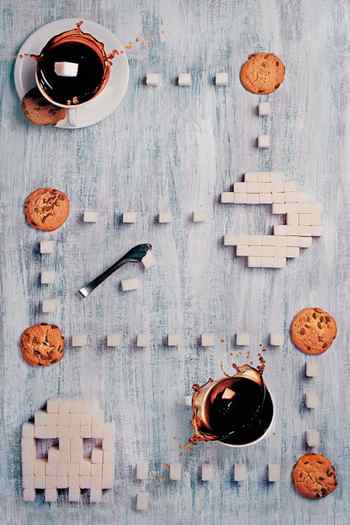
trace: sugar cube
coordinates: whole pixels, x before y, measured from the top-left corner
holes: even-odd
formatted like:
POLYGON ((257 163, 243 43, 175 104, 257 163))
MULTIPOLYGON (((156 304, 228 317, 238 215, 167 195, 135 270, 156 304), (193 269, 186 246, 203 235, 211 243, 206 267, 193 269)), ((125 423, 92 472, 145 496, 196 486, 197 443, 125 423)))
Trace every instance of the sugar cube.
POLYGON ((161 78, 160 74, 154 73, 150 73, 146 75, 146 85, 148 86, 155 87, 159 87, 161 84, 161 78))
POLYGON ((103 453, 102 449, 93 448, 95 449, 92 450, 91 458, 91 462, 97 464, 102 464, 103 458, 103 453))
POLYGON ((35 426, 34 432, 37 439, 52 439, 57 437, 57 427, 55 426, 35 426))
POLYGON ((275 464, 272 463, 268 464, 268 481, 271 482, 276 482, 280 480, 280 464, 275 464))
POLYGON ((44 410, 40 410, 35 412, 34 417, 34 422, 36 426, 44 426, 55 425, 57 422, 57 415, 55 414, 49 414, 45 411, 44 410))
POLYGON ((256 193, 251 193, 246 195, 245 204, 260 204, 260 194, 256 193))
POLYGON ((237 333, 236 336, 236 346, 248 346, 250 343, 250 337, 248 333, 237 333))
POLYGON ((40 253, 43 254, 50 254, 54 253, 55 242, 53 241, 40 241, 40 253))
POLYGON ((69 489, 68 494, 68 498, 70 502, 79 502, 80 500, 80 489, 81 488, 77 487, 70 486, 69 489))
POLYGON ((102 480, 102 463, 91 463, 91 477, 94 478, 102 480))
POLYGON ((113 464, 113 459, 114 455, 111 449, 107 450, 103 449, 103 463, 106 464, 113 464))
POLYGON ((53 271, 45 271, 41 272, 41 284, 51 284, 54 282, 55 276, 55 272, 53 271))
POLYGON ((107 347, 117 347, 121 342, 121 335, 117 334, 109 334, 108 336, 107 334, 107 339, 106 343, 107 347))
POLYGON ((228 203, 234 203, 235 197, 235 193, 233 192, 224 192, 222 193, 221 194, 221 203, 225 204, 228 203))
POLYGON ((71 343, 72 347, 82 347, 87 345, 87 336, 85 335, 73 335, 71 339, 71 343))
POLYGON ((50 447, 48 450, 48 462, 51 463, 55 463, 57 464, 60 460, 60 451, 58 448, 54 447, 50 447))
POLYGON ((143 265, 145 270, 149 269, 150 268, 156 264, 156 261, 154 256, 151 251, 152 250, 148 250, 148 251, 141 261, 143 265))
POLYGON ((45 487, 48 489, 53 489, 57 488, 57 476, 46 476, 45 479, 45 487))
POLYGON ((192 85, 192 81, 191 74, 189 73, 180 73, 178 77, 178 85, 181 86, 190 86, 192 85))
POLYGON ((62 77, 77 77, 78 73, 79 64, 78 63, 63 61, 59 61, 61 62, 55 62, 54 65, 54 70, 56 75, 62 77))
POLYGON ((91 472, 91 468, 92 462, 91 462, 88 460, 85 459, 81 461, 79 465, 79 475, 82 476, 90 476, 91 472))
POLYGON ((70 412, 70 401, 72 400, 66 399, 62 399, 61 401, 60 399, 59 409, 59 413, 62 414, 69 414, 70 412))
POLYGON ((57 307, 57 300, 53 299, 44 299, 42 302, 41 307, 42 305, 42 313, 53 313, 56 311, 57 307))
POLYGON ((25 488, 23 491, 23 500, 26 501, 30 502, 34 502, 35 500, 36 493, 34 488, 25 488))
POLYGON ((59 463, 57 462, 52 462, 48 461, 46 465, 45 473, 46 477, 56 477, 57 475, 57 467, 59 463))
POLYGON ((45 501, 48 502, 56 502, 57 500, 57 496, 58 496, 56 487, 46 487, 45 490, 45 501))
POLYGON ((229 388, 225 388, 225 389, 222 395, 222 399, 224 400, 228 400, 233 399, 235 395, 236 395, 234 391, 229 388))
POLYGON ((181 343, 180 337, 178 335, 172 334, 168 334, 167 341, 167 345, 170 347, 179 347, 181 343))
POLYGON ((299 217, 297 213, 295 212, 289 212, 291 213, 287 213, 287 225, 298 225, 299 223, 299 217))
POLYGON ((170 212, 164 211, 165 212, 160 212, 158 216, 158 221, 160 224, 164 224, 171 223, 172 221, 172 216, 170 212))
POLYGON ((178 481, 182 479, 182 465, 179 463, 173 463, 171 464, 170 465, 169 474, 169 478, 174 481, 178 481))
POLYGON ((317 393, 315 392, 306 392, 305 395, 305 406, 310 409, 316 409, 319 404, 319 398, 317 393))
POLYGON ((272 204, 273 200, 272 193, 261 193, 260 192, 259 197, 260 204, 272 204))
POLYGON ((270 148, 271 144, 271 140, 269 135, 264 134, 258 136, 258 148, 263 149, 270 148))
POLYGON ((149 473, 149 467, 147 463, 138 463, 136 466, 136 479, 139 480, 143 480, 148 479, 149 473))
POLYGON ((142 493, 138 493, 136 497, 136 509, 139 511, 147 511, 149 508, 149 498, 148 494, 142 493))
POLYGON ((245 464, 235 464, 234 467, 234 481, 238 482, 246 480, 248 475, 247 474, 247 469, 245 464))
POLYGON ((217 72, 215 76, 215 85, 218 86, 226 86, 228 83, 228 74, 225 72, 217 72))
POLYGON ((128 212, 124 212, 122 216, 122 220, 123 224, 133 224, 137 222, 137 212, 133 211, 126 211, 128 212))
POLYGON ((280 333, 271 333, 269 342, 270 346, 282 346, 284 343, 284 335, 280 333))
POLYGON ((233 186, 234 188, 234 193, 247 193, 247 183, 243 182, 235 182, 233 186))
POLYGON ((22 452, 22 476, 33 476, 34 474, 34 465, 35 457, 27 458, 22 452))
POLYGON ((258 104, 258 112, 259 116, 267 116, 271 114, 271 104, 268 102, 262 102, 258 104))
POLYGON ((86 223, 95 223, 97 222, 98 214, 96 211, 84 211, 83 216, 83 221, 86 223))
POLYGON ((149 338, 148 334, 138 334, 137 337, 136 342, 136 346, 139 348, 145 348, 149 346, 149 338))
POLYGON ((45 489, 46 485, 46 481, 45 476, 35 476, 34 479, 34 488, 37 489, 45 489))
POLYGON ((32 423, 24 423, 22 426, 22 437, 25 438, 29 438, 33 439, 34 437, 34 424, 32 423))
POLYGON ((306 439, 306 443, 309 448, 314 448, 319 446, 320 444, 320 435, 318 431, 313 429, 309 430, 307 430, 306 433, 305 437, 306 439))
POLYGON ((125 279, 121 281, 121 287, 122 291, 132 291, 141 288, 141 284, 138 278, 132 278, 130 279, 125 279))
POLYGON ((34 488, 34 476, 22 476, 22 488, 27 489, 34 488))
POLYGON ((68 469, 68 476, 70 477, 74 477, 79 476, 80 467, 80 463, 69 463, 68 466, 67 471, 68 469))
POLYGON ((79 485, 81 489, 90 489, 91 487, 91 477, 89 476, 79 476, 79 485))
POLYGON ((201 337, 200 342, 201 340, 201 346, 204 347, 210 347, 214 346, 214 336, 211 334, 202 334, 201 337))
POLYGON ((314 360, 310 360, 306 362, 305 367, 305 373, 306 377, 311 378, 317 377, 319 374, 319 368, 318 363, 314 360))
POLYGON ((63 489, 68 488, 69 484, 68 477, 68 475, 64 475, 60 476, 57 476, 56 481, 56 487, 60 489, 63 489))
POLYGON ((253 268, 260 268, 262 264, 263 259, 260 257, 253 256, 249 256, 248 259, 248 267, 253 268))
POLYGON ((100 503, 102 500, 102 489, 100 488, 92 487, 90 490, 90 503, 100 503))
POLYGON ((207 219, 207 213, 202 211, 194 211, 192 215, 192 219, 194 223, 205 222, 207 219))
POLYGON ((209 463, 204 463, 203 465, 202 463, 201 473, 201 477, 202 481, 210 481, 215 479, 215 475, 213 465, 209 463))

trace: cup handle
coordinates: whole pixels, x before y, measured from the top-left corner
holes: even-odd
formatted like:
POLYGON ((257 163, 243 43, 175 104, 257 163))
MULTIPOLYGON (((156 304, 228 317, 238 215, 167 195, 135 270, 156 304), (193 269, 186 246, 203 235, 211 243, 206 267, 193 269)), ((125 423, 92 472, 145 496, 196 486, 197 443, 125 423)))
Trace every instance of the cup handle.
POLYGON ((74 108, 68 110, 68 123, 70 126, 70 127, 74 128, 79 126, 79 120, 78 109, 74 108))

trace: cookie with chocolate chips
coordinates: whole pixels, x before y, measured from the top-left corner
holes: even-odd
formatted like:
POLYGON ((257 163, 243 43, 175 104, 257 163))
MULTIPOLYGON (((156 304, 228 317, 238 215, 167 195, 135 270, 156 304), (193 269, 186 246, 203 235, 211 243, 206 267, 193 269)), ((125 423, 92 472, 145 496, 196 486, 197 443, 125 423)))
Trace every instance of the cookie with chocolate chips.
POLYGON ((321 354, 329 348, 337 335, 337 325, 335 319, 326 311, 320 308, 317 307, 313 308, 306 308, 297 313, 293 319, 291 324, 290 331, 291 339, 294 345, 301 351, 306 354, 317 355, 321 354))
POLYGON ((24 330, 20 339, 20 347, 23 358, 30 366, 49 366, 60 361, 64 355, 64 338, 59 328, 55 325, 42 323, 40 324, 33 325, 24 330))
POLYGON ((42 231, 54 231, 61 227, 69 216, 70 204, 68 196, 64 193, 54 188, 48 187, 50 188, 40 188, 32 192, 26 199, 24 207, 24 211, 27 223, 31 226, 42 231))
POLYGON ((240 77, 241 83, 246 90, 255 94, 269 94, 277 90, 285 79, 285 66, 279 57, 271 53, 265 53, 259 52, 249 56, 247 61, 241 66, 240 77))
POLYGON ((297 492, 305 498, 314 499, 318 499, 326 497, 336 489, 337 485, 336 470, 328 458, 322 454, 316 453, 307 453, 300 457, 294 466, 292 472, 292 481, 297 492))
POLYGON ((67 112, 66 109, 56 106, 47 101, 37 88, 33 88, 22 98, 22 109, 25 116, 32 124, 44 126, 55 125, 66 117, 67 112))

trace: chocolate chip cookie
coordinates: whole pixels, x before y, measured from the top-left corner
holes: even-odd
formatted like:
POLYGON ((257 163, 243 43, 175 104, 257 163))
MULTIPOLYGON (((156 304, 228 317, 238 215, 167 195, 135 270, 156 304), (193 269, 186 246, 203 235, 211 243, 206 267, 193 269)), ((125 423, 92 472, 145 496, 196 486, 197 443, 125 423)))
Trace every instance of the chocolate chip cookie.
POLYGON ((58 362, 64 357, 64 338, 59 328, 55 325, 41 323, 27 328, 21 335, 20 346, 23 358, 30 366, 48 366, 58 362))
POLYGON ((306 498, 315 499, 324 498, 335 490, 337 485, 336 471, 329 459, 322 454, 308 453, 300 457, 294 466, 292 472, 292 481, 297 492, 306 498))
POLYGON ((320 308, 305 308, 296 314, 292 321, 290 329, 291 340, 295 346, 305 354, 318 355, 326 351, 331 345, 337 334, 337 327, 335 319, 326 311, 320 308))
POLYGON ((24 207, 24 211, 27 223, 38 230, 45 231, 53 231, 61 227, 69 216, 70 205, 68 196, 64 193, 54 188, 39 188, 30 194, 26 199, 24 207))
POLYGON ((66 117, 66 109, 53 105, 45 99, 37 88, 33 88, 22 98, 22 109, 25 116, 32 123, 36 125, 41 125, 45 126, 50 125, 55 125, 66 117))
POLYGON ((240 75, 241 83, 245 89, 254 94, 269 94, 277 90, 282 83, 285 77, 285 66, 279 57, 271 53, 260 53, 251 54, 241 68, 240 75))

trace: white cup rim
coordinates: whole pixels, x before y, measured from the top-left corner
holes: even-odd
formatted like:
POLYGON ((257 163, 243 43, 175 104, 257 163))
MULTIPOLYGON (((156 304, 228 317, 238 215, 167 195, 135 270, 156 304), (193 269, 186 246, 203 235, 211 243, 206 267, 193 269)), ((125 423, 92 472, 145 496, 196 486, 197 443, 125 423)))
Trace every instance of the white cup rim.
POLYGON ((42 87, 39 81, 37 73, 37 68, 35 71, 35 77, 36 85, 43 97, 55 106, 67 109, 72 109, 76 108, 77 109, 94 101, 97 96, 103 91, 106 86, 104 86, 102 90, 98 92, 90 99, 84 102, 82 102, 78 104, 74 104, 70 105, 62 104, 52 99, 45 91, 42 87))

